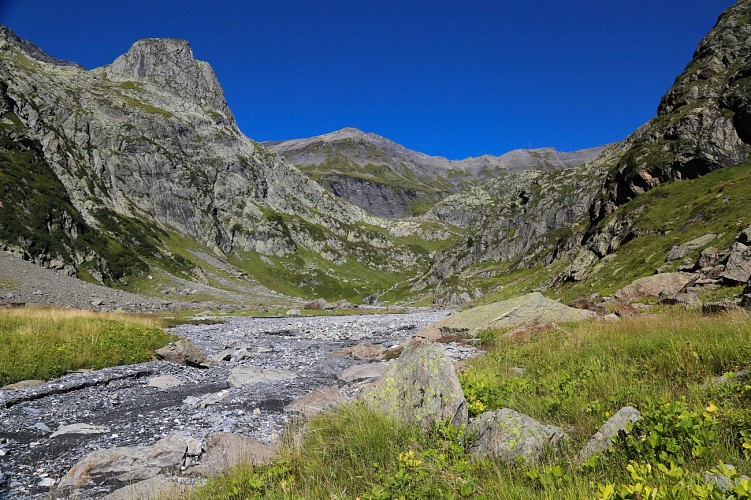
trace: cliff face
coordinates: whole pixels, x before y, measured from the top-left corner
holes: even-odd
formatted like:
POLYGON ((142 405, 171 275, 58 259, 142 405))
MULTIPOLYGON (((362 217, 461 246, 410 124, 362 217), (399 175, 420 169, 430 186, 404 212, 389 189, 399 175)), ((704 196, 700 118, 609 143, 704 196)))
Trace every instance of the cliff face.
POLYGON ((338 196, 374 214, 389 217, 399 217, 422 214, 439 200, 464 188, 489 181, 510 171, 529 170, 546 170, 574 167, 596 158, 604 147, 600 147, 571 152, 561 152, 551 148, 512 151, 500 156, 487 155, 459 160, 451 160, 414 151, 376 134, 363 132, 352 127, 306 139, 267 142, 263 145, 277 152, 338 196))

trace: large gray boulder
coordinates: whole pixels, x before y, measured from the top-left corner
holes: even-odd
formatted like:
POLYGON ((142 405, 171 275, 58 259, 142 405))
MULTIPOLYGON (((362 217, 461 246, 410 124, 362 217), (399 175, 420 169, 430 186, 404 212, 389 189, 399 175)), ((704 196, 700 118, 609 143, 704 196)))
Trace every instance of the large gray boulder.
POLYGON ((171 343, 157 350, 156 349, 157 358, 183 365, 199 368, 207 368, 214 364, 204 353, 189 340, 183 339, 176 342, 171 343))
POLYGON ((632 301, 641 299, 647 297, 673 296, 683 291, 687 286, 696 281, 697 276, 693 274, 679 272, 675 273, 662 273, 638 279, 614 293, 615 298, 624 301, 632 301))
POLYGON ((546 450, 557 450, 569 437, 562 429, 556 426, 542 424, 530 417, 511 409, 503 409, 484 413, 474 419, 467 428, 467 433, 476 437, 469 450, 470 454, 479 458, 486 458, 497 459, 504 462, 514 462, 520 458, 526 461, 538 461, 546 450))
POLYGON ((642 418, 638 410, 630 406, 627 406, 622 408, 607 420, 589 440, 585 444, 578 455, 580 461, 584 462, 597 453, 605 452, 613 443, 613 439, 622 432, 626 432, 627 425, 642 418))
POLYGON ((719 276, 731 282, 746 283, 751 279, 751 248, 740 242, 735 242, 732 247, 724 272, 719 276))
POLYGON ((442 344, 415 342, 408 345, 396 362, 392 363, 383 375, 373 383, 362 387, 359 398, 372 407, 403 420, 416 423, 424 428, 429 428, 433 423, 447 421, 456 426, 466 424, 468 420, 467 405, 453 365, 442 344))
POLYGON ((122 447, 97 450, 88 454, 70 469, 59 483, 59 488, 77 488, 92 485, 98 485, 103 483, 130 484, 151 478, 167 470, 179 468, 182 464, 187 450, 189 437, 183 432, 174 432, 150 446, 136 447, 122 447))

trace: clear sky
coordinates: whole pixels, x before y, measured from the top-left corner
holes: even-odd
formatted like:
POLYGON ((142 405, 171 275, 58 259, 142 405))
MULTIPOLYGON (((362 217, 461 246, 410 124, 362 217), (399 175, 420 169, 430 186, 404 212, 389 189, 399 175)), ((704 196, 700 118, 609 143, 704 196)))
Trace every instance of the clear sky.
POLYGON ((210 62, 225 90, 225 94, 243 132, 255 140, 299 138, 325 133, 347 126, 381 134, 412 149, 456 159, 484 154, 500 154, 515 148, 553 146, 566 151, 621 140, 654 115, 661 96, 687 64, 702 37, 711 29, 721 11, 734 4, 734 0, 634 0, 613 2, 606 0, 472 0, 456 1, 434 0, 274 0, 258 1, 130 0, 126 2, 70 0, 0 0, 0 21, 56 57, 76 61, 88 69, 109 63, 127 50, 135 40, 146 37, 175 37, 188 39, 197 58, 210 62))

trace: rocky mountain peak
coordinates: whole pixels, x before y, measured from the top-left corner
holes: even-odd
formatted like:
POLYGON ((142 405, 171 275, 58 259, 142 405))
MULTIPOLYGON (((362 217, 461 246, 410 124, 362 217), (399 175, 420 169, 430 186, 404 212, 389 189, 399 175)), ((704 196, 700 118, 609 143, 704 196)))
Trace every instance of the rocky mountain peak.
POLYGON ((203 61, 196 60, 189 44, 186 40, 170 38, 149 38, 136 41, 127 52, 105 68, 107 77, 116 81, 137 81, 152 84, 158 88, 171 91, 183 99, 187 98, 207 108, 219 111, 226 116, 231 116, 221 87, 210 65, 203 61))
POLYGON ((4 49, 8 45, 16 47, 27 56, 41 62, 58 66, 67 66, 81 68, 81 66, 75 63, 59 59, 53 57, 43 50, 27 40, 20 37, 12 30, 6 26, 0 25, 0 50, 4 49))

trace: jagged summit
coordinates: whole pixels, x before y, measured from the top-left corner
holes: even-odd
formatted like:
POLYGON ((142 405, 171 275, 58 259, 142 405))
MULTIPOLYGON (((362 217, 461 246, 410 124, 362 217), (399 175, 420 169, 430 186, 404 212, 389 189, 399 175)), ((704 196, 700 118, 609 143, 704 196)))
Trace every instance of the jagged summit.
POLYGON ((24 54, 38 61, 57 66, 68 66, 83 69, 80 65, 76 63, 55 58, 31 42, 20 37, 12 30, 8 26, 0 25, 0 51, 6 44, 10 44, 19 48, 24 54))

